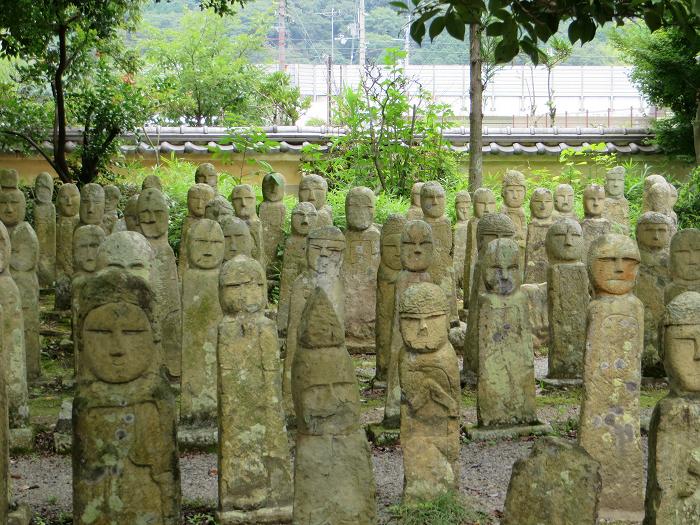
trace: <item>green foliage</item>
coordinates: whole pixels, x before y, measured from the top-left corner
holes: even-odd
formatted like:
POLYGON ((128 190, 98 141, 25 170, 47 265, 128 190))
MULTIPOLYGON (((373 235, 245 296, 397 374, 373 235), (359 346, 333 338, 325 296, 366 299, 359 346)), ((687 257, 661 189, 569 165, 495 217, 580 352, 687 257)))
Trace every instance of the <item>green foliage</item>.
POLYGON ((402 504, 390 507, 389 510, 396 521, 402 525, 459 525, 467 523, 474 524, 494 523, 492 519, 485 513, 467 508, 462 496, 456 493, 451 492, 443 494, 431 501, 412 504, 402 504))
POLYGON ((678 218, 678 225, 680 229, 687 228, 700 228, 700 167, 696 167, 691 173, 687 182, 681 185, 679 189, 679 198, 675 208, 678 218))

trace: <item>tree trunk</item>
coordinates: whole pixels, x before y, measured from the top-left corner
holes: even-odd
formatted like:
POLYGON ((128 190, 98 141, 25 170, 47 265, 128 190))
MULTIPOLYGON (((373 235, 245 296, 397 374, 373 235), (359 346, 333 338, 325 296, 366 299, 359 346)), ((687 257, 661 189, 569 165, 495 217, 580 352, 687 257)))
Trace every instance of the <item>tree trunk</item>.
POLYGON ((696 114, 694 122, 693 120, 694 144, 695 156, 697 165, 700 165, 700 90, 698 90, 696 94, 696 114))
POLYGON ((483 93, 482 74, 482 63, 480 41, 482 28, 480 24, 470 24, 470 137, 469 160, 469 190, 473 192, 482 185, 482 169, 483 165, 482 150, 483 139, 482 134, 483 109, 482 98, 483 93))
POLYGON ((65 183, 71 182, 71 178, 66 158, 66 122, 65 99, 63 80, 63 76, 67 67, 68 62, 67 57, 67 42, 66 35, 67 29, 61 26, 58 31, 59 39, 59 63, 54 75, 54 92, 56 107, 55 117, 56 119, 56 125, 53 143, 54 159, 57 169, 59 178, 65 183))

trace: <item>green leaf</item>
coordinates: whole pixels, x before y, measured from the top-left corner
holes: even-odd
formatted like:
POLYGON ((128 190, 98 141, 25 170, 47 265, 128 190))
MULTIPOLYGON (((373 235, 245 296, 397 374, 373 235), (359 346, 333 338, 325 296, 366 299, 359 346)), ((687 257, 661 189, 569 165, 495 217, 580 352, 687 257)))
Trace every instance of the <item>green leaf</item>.
POLYGON ((519 41, 509 35, 502 40, 502 41, 497 44, 494 53, 495 59, 497 63, 503 63, 511 61, 518 53, 519 49, 519 41))
POLYGON ((573 20, 570 24, 568 28, 568 35, 569 41, 573 44, 577 42, 580 37, 580 34, 578 24, 578 20, 573 20))
POLYGON ((420 45, 421 44, 426 32, 425 23, 419 19, 412 23, 410 29, 410 37, 420 45))
POLYGON ((585 17, 587 18, 580 18, 579 21, 580 40, 582 44, 591 41, 595 36, 596 30, 596 26, 594 22, 591 18, 585 17))
POLYGON ((647 26, 652 32, 660 28, 662 24, 662 19, 658 12, 650 9, 646 9, 644 13, 644 20, 647 26))
POLYGON ((429 35, 431 42, 444 30, 445 26, 445 16, 439 16, 434 18, 430 26, 429 31, 429 35))
POLYGON ((400 10, 404 11, 408 11, 409 9, 408 5, 404 2, 398 1, 391 1, 389 4, 394 7, 400 10))
POLYGON ((465 22, 458 17, 456 13, 450 13, 445 16, 446 20, 446 28, 449 34, 456 39, 463 41, 465 37, 465 30, 466 26, 465 22))
POLYGON ((488 25, 486 29, 486 35, 491 37, 500 36, 504 33, 506 26, 505 22, 495 22, 488 25))

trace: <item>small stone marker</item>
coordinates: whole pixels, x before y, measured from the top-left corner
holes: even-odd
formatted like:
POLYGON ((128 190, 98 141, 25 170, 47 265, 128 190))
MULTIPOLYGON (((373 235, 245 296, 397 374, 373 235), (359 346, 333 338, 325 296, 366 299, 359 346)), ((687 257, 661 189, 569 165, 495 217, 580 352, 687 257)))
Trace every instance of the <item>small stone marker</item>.
POLYGON ((585 217, 581 222, 583 232, 584 244, 584 254, 588 254, 593 241, 599 237, 607 234, 611 232, 611 222, 602 216, 605 210, 605 191, 602 186, 595 184, 591 184, 585 188, 583 198, 584 213, 585 217))
POLYGON ((461 289, 463 285, 464 268, 467 244, 468 230, 468 223, 471 215, 472 207, 472 201, 469 192, 465 191, 460 191, 455 196, 455 213, 457 220, 454 226, 453 233, 453 265, 457 288, 461 289))
POLYGON ((331 207, 326 204, 328 186, 326 181, 322 176, 315 174, 303 175, 299 185, 298 196, 300 202, 308 202, 312 203, 318 212, 317 223, 317 227, 329 226, 333 226, 333 217, 331 207))
POLYGON ((553 223, 552 213, 553 209, 553 198, 550 190, 543 188, 536 188, 531 196, 530 200, 531 220, 527 228, 525 283, 541 283, 546 282, 547 276, 548 261, 545 241, 548 230, 553 223))
POLYGON ((56 277, 56 208, 52 202, 54 187, 53 177, 47 171, 37 174, 34 187, 35 199, 33 212, 34 218, 34 226, 39 244, 39 259, 37 272, 40 286, 49 287, 53 285, 56 277))
POLYGON ((265 257, 269 264, 277 261, 279 248, 284 242, 284 229, 286 214, 286 207, 283 201, 285 193, 285 186, 286 182, 282 174, 274 172, 266 174, 263 178, 262 185, 263 200, 259 207, 258 215, 262 224, 263 234, 263 242, 265 257))
POLYGON ((624 195, 625 185, 625 175, 626 169, 622 166, 616 166, 607 171, 606 175, 605 190, 606 198, 603 216, 611 222, 613 230, 628 236, 630 227, 629 222, 629 203, 624 195))
POLYGON ((421 205, 421 192, 424 182, 417 182, 413 184, 411 192, 411 203, 409 208, 406 213, 406 218, 408 221, 415 220, 424 220, 423 211, 421 205))
POLYGON ((670 253, 670 269, 671 281, 666 287, 664 294, 664 300, 667 304, 678 295, 686 291, 693 291, 700 292, 700 229, 690 228, 678 232, 671 238, 670 253))

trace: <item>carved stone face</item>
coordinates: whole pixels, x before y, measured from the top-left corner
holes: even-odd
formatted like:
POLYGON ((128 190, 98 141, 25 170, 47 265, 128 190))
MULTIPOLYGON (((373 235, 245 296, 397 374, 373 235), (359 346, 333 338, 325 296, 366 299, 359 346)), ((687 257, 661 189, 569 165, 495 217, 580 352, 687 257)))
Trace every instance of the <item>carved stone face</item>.
POLYGON ((518 289, 521 283, 521 270, 519 262, 519 249, 516 243, 510 239, 496 239, 488 244, 482 260, 483 262, 482 267, 484 284, 487 290, 498 295, 510 295, 518 289))
POLYGON ((443 188, 437 183, 429 182, 424 184, 421 190, 421 208, 425 217, 433 219, 437 219, 441 217, 445 214, 445 193, 443 188))
POLYGON ((187 234, 188 250, 187 252, 190 265, 194 268, 198 268, 206 270, 217 268, 221 265, 224 257, 224 238, 221 227, 217 222, 206 219, 202 219, 194 224, 187 234))
POLYGON ((492 191, 487 189, 480 191, 481 189, 475 190, 474 199, 474 217, 480 218, 489 213, 495 213, 496 209, 496 204, 495 197, 492 191))
POLYGON ((646 201, 650 210, 668 215, 673 211, 673 207, 675 203, 675 198, 671 184, 665 183, 657 183, 652 186, 647 193, 646 197, 646 201))
POLYGON ((574 202, 574 192, 572 187, 567 184, 560 184, 555 191, 554 204, 556 210, 561 213, 569 213, 573 210, 574 202))
POLYGON ((343 373, 342 367, 323 367, 324 378, 316 381, 306 381, 301 393, 301 404, 302 410, 301 417, 308 432, 314 435, 321 435, 327 433, 343 433, 355 426, 359 415, 357 400, 357 385, 343 373))
POLYGON ((470 197, 468 192, 462 191, 456 195, 455 200, 455 212, 458 222, 464 222, 468 221, 471 207, 472 207, 471 197, 470 197))
POLYGON ((302 177, 299 186, 299 191, 298 193, 300 202, 309 202, 313 204, 317 210, 321 209, 326 204, 327 188, 327 184, 321 176, 317 175, 309 175, 302 177))
POLYGON ((262 186, 263 200, 267 202, 279 202, 284 198, 285 190, 285 184, 284 177, 278 173, 268 173, 263 177, 262 186))
POLYGON ((11 252, 11 245, 9 235, 4 225, 0 221, 0 274, 4 273, 8 266, 10 262, 11 252))
POLYGON ((188 189, 187 204, 189 213, 191 217, 201 218, 204 217, 207 204, 214 198, 214 192, 210 185, 198 183, 188 189))
POLYGON ((234 216, 234 210, 232 205, 224 197, 217 195, 206 205, 205 212, 205 218, 212 220, 222 221, 220 220, 226 216, 234 216))
POLYGON ((368 188, 353 188, 348 192, 345 205, 346 217, 348 228, 357 231, 362 231, 367 229, 373 224, 375 213, 375 205, 373 192, 368 188))
POLYGON ((639 253, 636 244, 628 237, 622 235, 608 234, 596 239, 591 246, 589 257, 589 275, 596 292, 601 295, 623 295, 632 291, 636 282, 640 261, 639 253))
POLYGON ((214 166, 210 163, 206 163, 199 165, 195 173, 195 184, 205 184, 211 187, 216 194, 218 191, 218 175, 216 170, 214 166))
POLYGON ((83 353, 86 366, 98 380, 108 383, 117 384, 130 382, 140 377, 150 368, 154 353, 155 342, 152 328, 144 311, 130 303, 110 303, 94 309, 87 315, 83 325, 83 353))
POLYGON ((156 239, 164 237, 168 233, 169 214, 169 210, 163 194, 156 189, 151 188, 143 191, 140 195, 138 201, 138 218, 140 229, 145 237, 156 239))
POLYGON ((256 212, 255 208, 256 204, 256 198, 252 188, 248 185, 239 185, 234 188, 231 195, 231 201, 235 211, 235 215, 243 220, 247 220, 256 216, 256 212))
POLYGON ((228 261, 239 255, 244 255, 250 257, 253 249, 253 242, 248 225, 241 219, 231 216, 226 216, 220 221, 224 239, 224 260, 228 261))
POLYGON ((291 229, 294 234, 302 236, 306 236, 316 226, 317 218, 317 212, 311 203, 299 203, 294 209, 291 216, 291 229))
POLYGON ((447 306, 444 292, 437 286, 431 283, 421 283, 412 286, 405 291, 400 298, 399 311, 401 335, 406 346, 411 351, 421 353, 430 353, 436 351, 446 344, 448 340, 449 323, 447 315, 447 306))
POLYGON ((146 176, 142 182, 142 190, 151 189, 156 189, 162 192, 162 180, 156 175, 152 174, 147 176, 146 176))
POLYGON ((679 390, 686 392, 700 392, 700 318, 698 323, 665 327, 664 338, 665 366, 668 374, 678 386, 679 390))
POLYGON ((259 264, 249 258, 242 258, 234 261, 228 261, 222 268, 219 284, 220 301, 223 311, 228 314, 233 315, 240 313, 253 313, 263 310, 266 304, 265 283, 265 276, 259 264))
POLYGON ((589 185, 584 191, 583 201, 585 216, 591 218, 597 218, 601 216, 605 207, 605 192, 604 188, 598 185, 589 185))
POLYGON ((639 224, 637 228, 637 240, 640 246, 642 246, 650 250, 659 250, 667 248, 669 245, 671 237, 671 230, 670 225, 664 222, 660 223, 646 222, 645 223, 639 224))
POLYGON ((625 182, 625 177, 624 172, 614 171, 610 170, 606 175, 605 191, 608 197, 617 198, 624 196, 625 182))
POLYGON ((112 212, 117 210, 121 196, 121 193, 118 187, 114 185, 108 185, 104 187, 105 199, 105 212, 109 211, 112 212))
POLYGON ((98 184, 91 183, 85 185, 81 191, 80 206, 80 222, 85 225, 92 224, 97 225, 102 223, 105 207, 105 198, 104 189, 98 184))
POLYGON ((508 184, 503 187, 502 193, 502 197, 504 202, 507 207, 511 208, 515 208, 522 207, 525 197, 525 193, 526 189, 525 186, 508 184))
POLYGON ((16 225, 25 220, 26 206, 26 201, 22 192, 17 189, 6 189, 0 192, 0 219, 8 228, 16 225))
POLYGON ((686 281, 700 281, 700 231, 693 229, 688 229, 680 232, 675 235, 671 242, 671 273, 674 278, 679 278, 686 281))
POLYGON ((552 194, 549 190, 538 188, 533 193, 530 200, 530 208, 533 216, 539 219, 546 219, 550 217, 553 211, 553 199, 552 194))
POLYGON ((502 214, 489 214, 484 219, 479 221, 477 229, 477 251, 480 252, 485 249, 492 240, 503 238, 513 238, 515 234, 513 223, 508 217, 502 214))
POLYGON ((421 191, 424 184, 423 182, 417 182, 412 186, 411 199, 411 206, 421 207, 421 191))
POLYGON ((53 197, 54 186, 53 179, 50 174, 43 172, 38 174, 35 180, 34 192, 36 200, 40 203, 47 204, 51 202, 53 197))
POLYGON ((154 254, 147 240, 139 233, 131 231, 116 232, 106 237, 99 247, 97 254, 96 270, 101 270, 107 268, 117 268, 143 279, 148 282, 151 276, 154 254))
POLYGON ((401 237, 400 258, 403 269, 410 271, 419 272, 426 271, 432 262, 434 250, 434 245, 432 237, 432 231, 428 225, 422 221, 410 221, 405 227, 401 237))
POLYGON ((392 270, 399 271, 402 269, 401 260, 401 234, 394 234, 392 235, 385 236, 382 242, 381 253, 381 259, 383 264, 392 270))
POLYGON ((583 238, 581 226, 576 222, 570 219, 566 219, 555 223, 549 228, 546 238, 546 246, 548 257, 551 262, 559 261, 564 262, 569 262, 580 261, 582 257, 583 243, 583 238))
POLYGON ((138 210, 138 195, 134 195, 128 199, 124 209, 124 218, 126 227, 128 231, 142 233, 139 225, 138 210))
POLYGON ((105 237, 104 232, 100 227, 93 225, 84 225, 75 230, 73 242, 73 251, 74 265, 82 271, 88 273, 92 273, 96 270, 98 251, 101 244, 105 237))
POLYGON ((73 217, 79 213, 80 201, 80 193, 76 185, 70 183, 68 184, 64 184, 59 187, 57 198, 57 204, 58 212, 61 217, 73 217))
POLYGON ((340 270, 342 263, 345 246, 345 241, 336 237, 330 238, 316 237, 310 235, 307 239, 307 260, 309 268, 320 275, 328 275, 337 274, 340 270))

